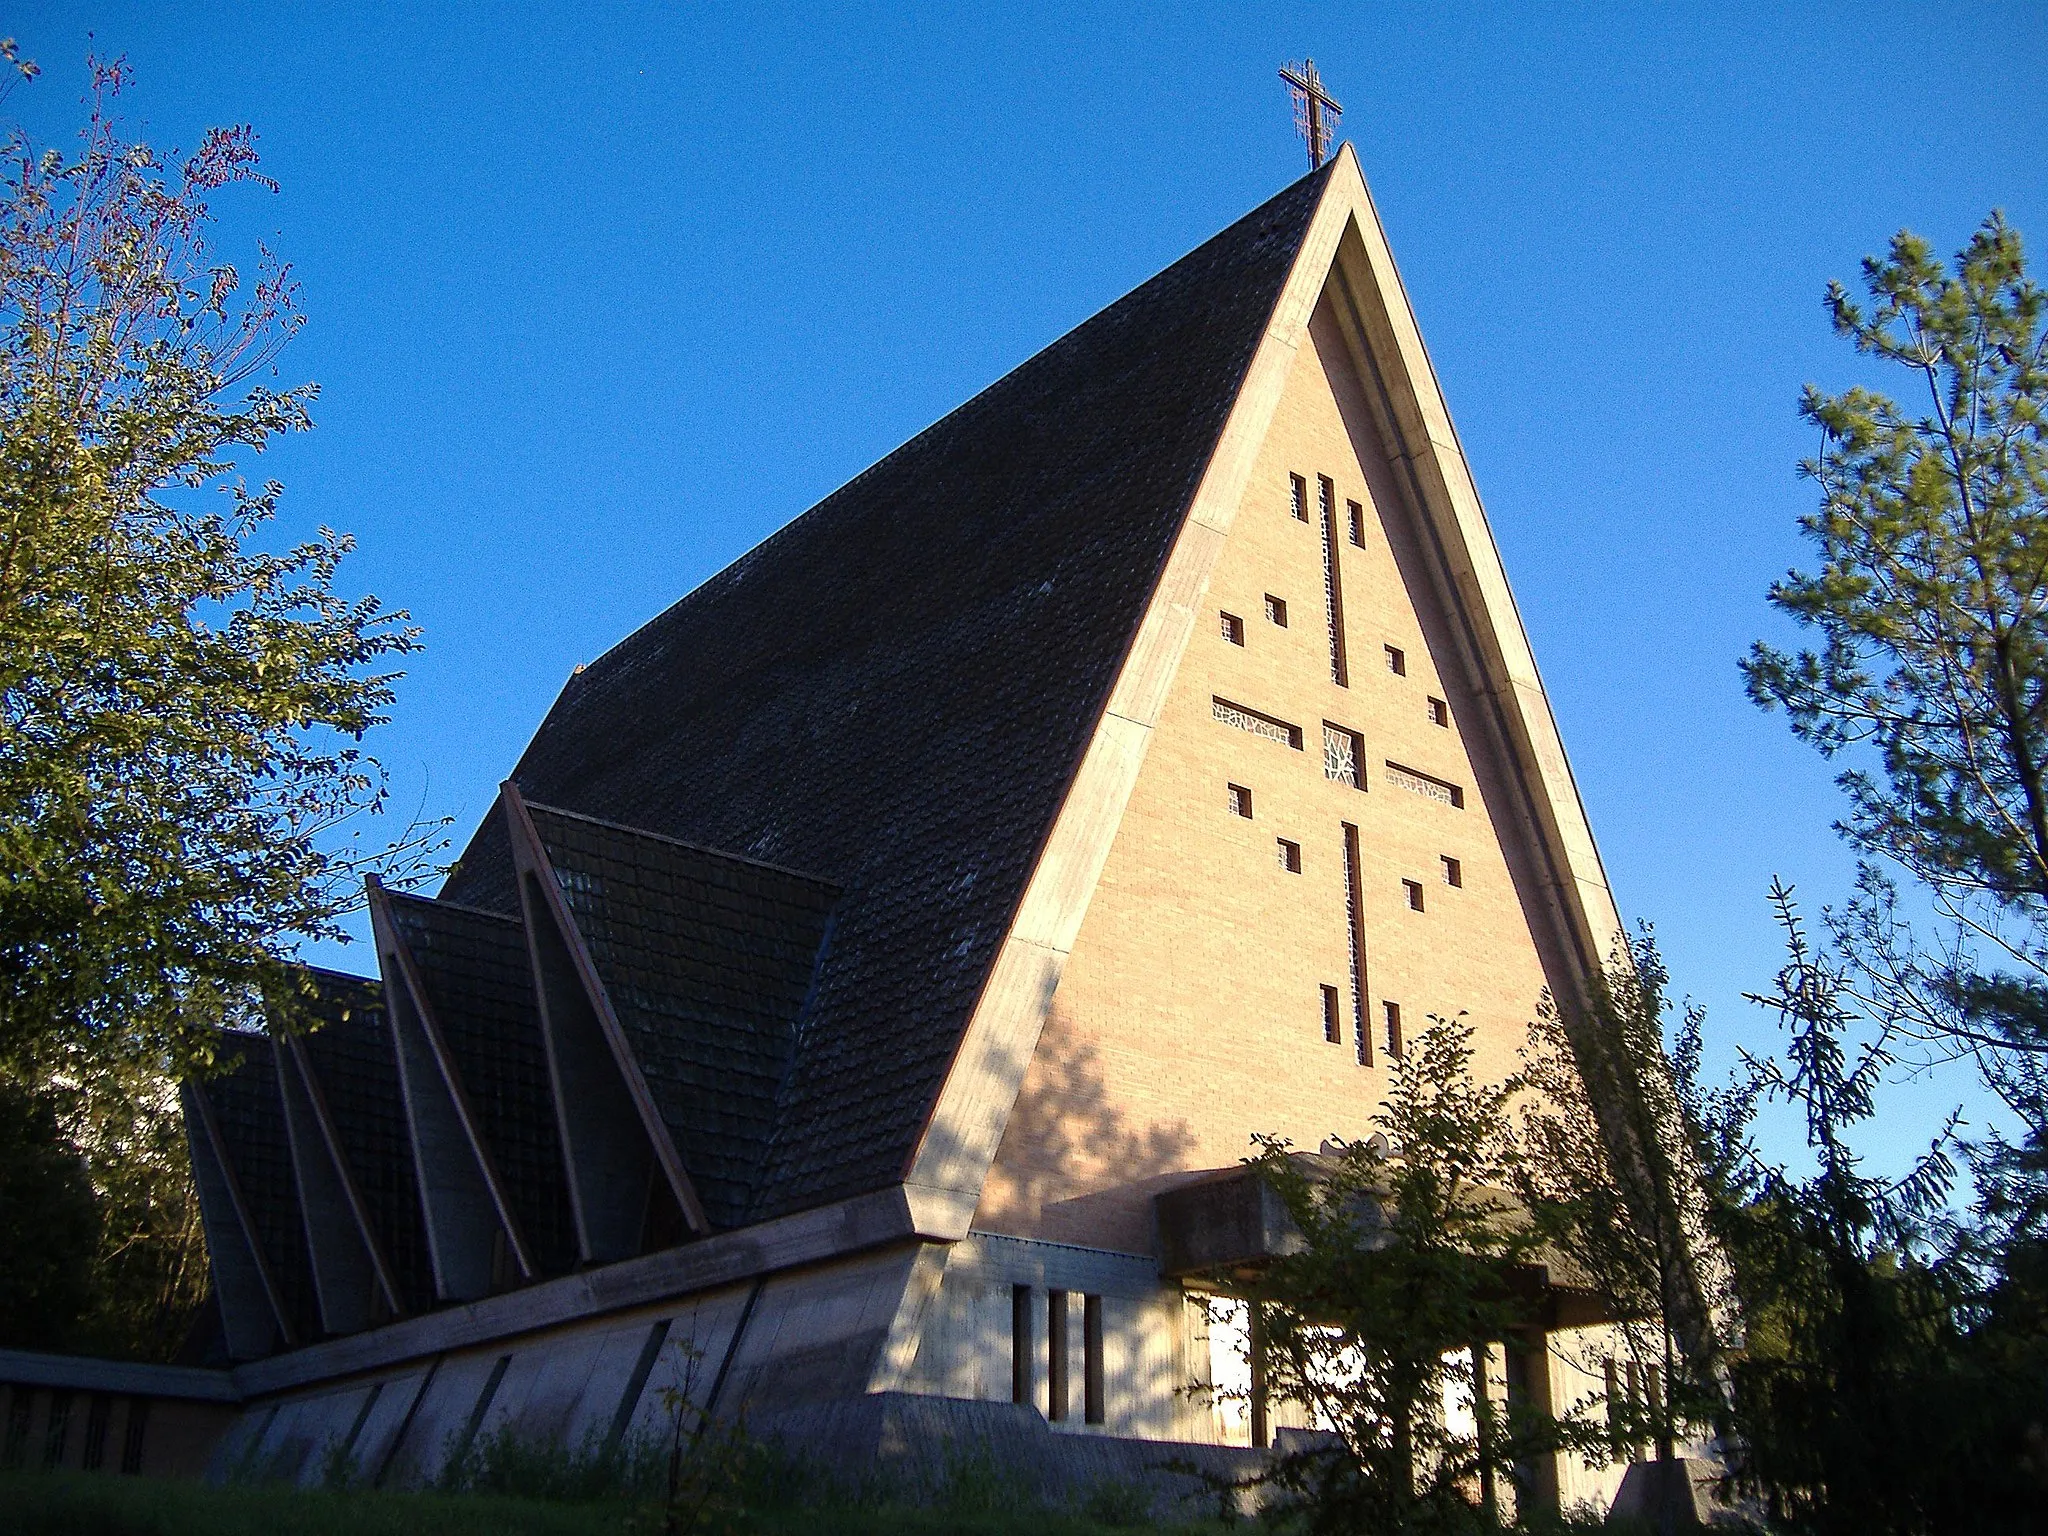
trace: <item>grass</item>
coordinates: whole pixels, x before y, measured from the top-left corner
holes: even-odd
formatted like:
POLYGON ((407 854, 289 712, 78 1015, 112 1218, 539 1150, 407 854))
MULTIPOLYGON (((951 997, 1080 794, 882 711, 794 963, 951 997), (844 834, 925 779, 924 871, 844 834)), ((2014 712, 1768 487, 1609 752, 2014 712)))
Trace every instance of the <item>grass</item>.
MULTIPOLYGON (((96 1474, 0 1472, 0 1531, 31 1536, 383 1536, 662 1536, 662 1513, 652 1504, 611 1500, 567 1502, 485 1493, 301 1490, 273 1485, 214 1487, 191 1482, 96 1474)), ((1128 1536, 1134 1521, 1113 1501, 1093 1512, 1108 1519, 1012 1502, 1005 1508, 974 1508, 982 1500, 955 1499, 928 1508, 849 1499, 734 1512, 699 1522, 690 1536, 1040 1536, 1128 1536)), ((1176 1527, 1190 1536, 1220 1531, 1220 1526, 1176 1527)))

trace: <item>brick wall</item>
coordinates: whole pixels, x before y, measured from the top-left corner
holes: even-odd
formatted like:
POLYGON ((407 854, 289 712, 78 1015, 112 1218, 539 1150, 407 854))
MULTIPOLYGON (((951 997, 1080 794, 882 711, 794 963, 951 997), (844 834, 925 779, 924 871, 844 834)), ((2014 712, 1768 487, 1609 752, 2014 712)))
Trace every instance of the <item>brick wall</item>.
POLYGON ((1128 1251, 1150 1250, 1150 1196, 1182 1171, 1232 1165, 1259 1130, 1314 1148, 1327 1135, 1362 1136, 1389 1080, 1382 1004, 1397 1001, 1411 1039, 1431 1013, 1467 1011, 1478 1029, 1482 1073, 1507 1074, 1544 985, 1564 972, 1538 949, 1536 861, 1517 828, 1505 762, 1459 654, 1425 537, 1402 501, 1344 342, 1326 303, 1295 363, 1051 1011, 974 1221, 978 1229, 1128 1251), (1358 1065, 1350 986, 1342 823, 1358 827, 1374 1066, 1358 1065), (1331 679, 1318 477, 1333 481, 1349 686, 1331 679), (1363 734, 1364 791, 1325 778, 1322 734, 1326 720, 1363 734), (1301 728, 1300 751, 1214 718, 1217 696, 1301 728), (1462 810, 1388 782, 1388 759, 1463 789, 1462 810), (1342 1004, 1342 1042, 1325 1038, 1321 987, 1336 987, 1342 1004), (1291 515, 1290 474, 1306 481, 1308 522, 1291 515), (1281 837, 1301 845, 1301 873, 1286 872, 1277 851, 1281 837), (1232 814, 1228 785, 1252 790, 1252 819, 1232 814), (1363 505, 1364 548, 1351 543, 1346 502, 1363 505), (1225 639, 1222 612, 1242 620, 1244 646, 1225 639), (1267 618, 1268 594, 1286 602, 1286 628, 1267 618), (1462 886, 1444 884, 1442 856, 1458 859, 1462 886), (1425 910, 1411 910, 1403 880, 1420 884, 1425 910), (1448 728, 1431 720, 1430 698, 1447 701, 1448 728), (1406 675, 1388 669, 1385 646, 1402 650, 1406 675))

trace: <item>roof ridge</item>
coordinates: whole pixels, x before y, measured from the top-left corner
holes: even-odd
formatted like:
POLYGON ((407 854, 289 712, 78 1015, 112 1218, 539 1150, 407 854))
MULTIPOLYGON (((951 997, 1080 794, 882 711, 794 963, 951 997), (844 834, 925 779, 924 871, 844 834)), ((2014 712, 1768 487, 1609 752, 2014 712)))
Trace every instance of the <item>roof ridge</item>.
POLYGON ((787 876, 829 889, 836 896, 843 893, 843 887, 836 881, 788 866, 689 841, 621 822, 574 811, 529 799, 526 803, 529 811, 540 811, 693 852, 787 876))
POLYGON ((387 889, 387 895, 395 900, 403 900, 438 909, 449 909, 457 912, 523 927, 523 919, 518 915, 495 910, 438 896, 426 896, 410 891, 391 890, 387 889))

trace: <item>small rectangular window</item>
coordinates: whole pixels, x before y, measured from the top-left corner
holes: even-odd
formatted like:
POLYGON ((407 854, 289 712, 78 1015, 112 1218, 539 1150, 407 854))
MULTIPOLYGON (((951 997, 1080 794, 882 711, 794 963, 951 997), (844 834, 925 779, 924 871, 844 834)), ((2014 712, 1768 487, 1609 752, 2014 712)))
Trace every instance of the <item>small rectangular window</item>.
POLYGON ((1229 809, 1233 814, 1246 819, 1253 819, 1252 791, 1247 787, 1234 784, 1227 785, 1229 809))
POLYGON ((1281 598, 1267 593, 1264 600, 1266 615, 1271 622, 1278 627, 1288 627, 1287 603, 1281 598))
POLYGON ((1029 1403, 1032 1397, 1032 1347, 1033 1343, 1032 1288, 1028 1285, 1019 1284, 1012 1286, 1012 1402, 1029 1403))
POLYGON ((1390 1058, 1401 1059, 1405 1052, 1405 1044, 1403 1035, 1401 1009, 1399 1002, 1385 1001, 1383 1007, 1386 1035, 1386 1048, 1390 1058))
POLYGON ((1455 888, 1462 887, 1462 865, 1458 858, 1447 856, 1440 856, 1440 861, 1443 883, 1447 886, 1455 888))
POLYGON ((1307 493, 1305 478, 1299 475, 1290 475, 1290 508, 1292 516, 1298 521, 1308 522, 1307 493))
POLYGON ((1324 984, 1321 988, 1324 1033, 1327 1043, 1342 1043, 1340 996, 1337 988, 1324 984))
POLYGON ((1359 501, 1347 501, 1350 542, 1356 547, 1365 548, 1365 539, 1364 511, 1359 501))
POLYGON ((1084 1298, 1084 1422, 1099 1425, 1105 1422, 1103 1309, 1103 1297, 1097 1294, 1086 1294, 1084 1298))
POLYGON ((1406 676, 1405 651, 1392 645, 1386 645, 1384 649, 1387 667, 1392 674, 1399 676, 1406 676))
POLYGON ((1296 842, 1282 838, 1277 840, 1278 861, 1284 871, 1297 874, 1301 872, 1301 846, 1296 842))
POLYGON ((1326 778, 1359 789, 1364 789, 1366 782, 1363 770, 1363 743, 1360 734, 1326 720, 1324 724, 1325 763, 1326 778))
POLYGON ((1440 728, 1448 728, 1450 723, 1450 714, 1446 700, 1431 696, 1428 700, 1428 711, 1431 722, 1440 728))
POLYGON ((1054 1422, 1065 1421, 1069 1412, 1068 1335, 1068 1294, 1063 1290, 1048 1290, 1047 1295, 1047 1363, 1048 1395, 1047 1418, 1054 1422))
POLYGON ((1244 625, 1241 618, 1227 611, 1220 614, 1222 637, 1229 643, 1240 646, 1244 646, 1244 625))
POLYGON ((1403 879, 1402 883, 1405 892, 1408 907, 1417 912, 1425 911, 1424 888, 1419 881, 1403 879))

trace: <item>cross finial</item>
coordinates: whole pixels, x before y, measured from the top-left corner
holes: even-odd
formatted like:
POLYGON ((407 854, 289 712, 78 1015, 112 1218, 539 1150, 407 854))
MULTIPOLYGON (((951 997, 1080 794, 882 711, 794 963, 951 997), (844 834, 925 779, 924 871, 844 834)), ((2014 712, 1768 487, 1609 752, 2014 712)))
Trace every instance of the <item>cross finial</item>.
POLYGON ((1335 124, 1343 109, 1325 90, 1312 58, 1307 58, 1302 65, 1284 65, 1278 73, 1289 86, 1294 103, 1297 129, 1306 141, 1312 170, 1320 167, 1327 157, 1335 124))

